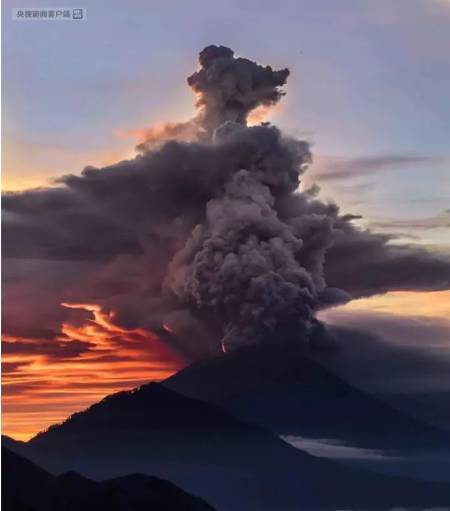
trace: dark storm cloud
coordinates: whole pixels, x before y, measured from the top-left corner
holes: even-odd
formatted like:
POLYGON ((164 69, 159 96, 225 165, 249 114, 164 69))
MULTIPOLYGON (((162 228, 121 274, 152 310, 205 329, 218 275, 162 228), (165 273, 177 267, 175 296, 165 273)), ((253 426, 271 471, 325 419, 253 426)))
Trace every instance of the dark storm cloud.
POLYGON ((188 79, 198 98, 199 114, 182 128, 195 126, 196 140, 188 142, 189 137, 155 144, 155 135, 141 145, 138 157, 100 169, 87 166, 79 176, 69 175, 60 179, 57 188, 25 191, 4 196, 4 256, 12 263, 7 266, 5 292, 14 297, 6 320, 8 328, 17 328, 22 313, 30 330, 40 324, 55 332, 66 314, 57 304, 72 301, 98 303, 115 314, 115 320, 124 327, 156 330, 183 353, 195 357, 217 350, 220 344, 227 348, 242 343, 282 337, 308 342, 319 327, 314 317, 316 309, 360 296, 396 289, 441 289, 449 286, 450 261, 413 246, 395 247, 390 237, 354 227, 354 215, 342 215, 336 205, 319 201, 317 186, 298 192, 301 177, 311 159, 308 144, 283 135, 275 126, 246 127, 246 116, 257 106, 270 106, 278 101, 289 71, 276 71, 236 57, 225 47, 207 47, 200 55, 200 69, 188 79))
POLYGON ((378 156, 355 158, 347 158, 331 159, 331 161, 327 161, 327 166, 326 170, 315 172, 313 176, 321 182, 339 180, 348 180, 357 177, 369 175, 376 173, 394 169, 415 167, 426 165, 435 165, 443 161, 438 158, 428 156, 412 155, 384 155, 378 156))

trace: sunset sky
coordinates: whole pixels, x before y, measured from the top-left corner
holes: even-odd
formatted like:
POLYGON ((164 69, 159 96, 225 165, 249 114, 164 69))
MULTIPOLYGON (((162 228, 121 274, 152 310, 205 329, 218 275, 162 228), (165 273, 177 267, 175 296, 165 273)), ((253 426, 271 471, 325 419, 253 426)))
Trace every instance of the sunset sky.
MULTIPOLYGON (((419 243, 434 251, 450 251, 450 51, 450 3, 443 0, 282 0, 278 2, 231 0, 219 3, 196 0, 185 1, 98 0, 86 3, 87 20, 78 22, 18 22, 11 19, 11 8, 24 5, 8 0, 3 1, 3 94, 2 185, 5 192, 52 184, 52 179, 70 173, 78 173, 87 165, 103 166, 132 156, 141 131, 159 122, 189 119, 194 111, 194 97, 184 81, 196 66, 197 52, 208 44, 222 44, 261 63, 291 68, 286 97, 265 119, 313 143, 314 163, 305 175, 305 184, 318 183, 322 198, 338 201, 344 212, 361 215, 360 225, 398 236, 398 243, 419 243)), ((187 364, 187 360, 163 341, 169 333, 117 327, 114 316, 103 312, 97 304, 72 301, 55 304, 51 318, 39 299, 48 284, 44 281, 36 287, 36 295, 26 297, 27 305, 42 313, 42 328, 59 320, 60 332, 52 341, 36 343, 16 328, 14 334, 3 330, 2 382, 3 390, 3 433, 25 440, 38 431, 114 391, 131 388, 152 379, 161 379, 187 364)), ((351 302, 338 310, 327 312, 330 323, 350 324, 359 318, 373 328, 367 318, 379 314, 406 319, 413 317, 432 337, 440 324, 442 337, 423 339, 430 351, 448 354, 450 346, 450 291, 424 292, 401 291, 351 302)), ((13 279, 5 300, 9 300, 7 323, 27 327, 23 311, 23 291, 13 279)), ((39 273, 39 261, 29 261, 29 272, 39 273)), ((31 0, 26 7, 42 7, 41 3, 31 0)), ((74 7, 73 3, 62 0, 58 6, 74 7)), ((14 270, 14 260, 3 263, 14 270)), ((411 336, 411 343, 421 341, 411 336)))

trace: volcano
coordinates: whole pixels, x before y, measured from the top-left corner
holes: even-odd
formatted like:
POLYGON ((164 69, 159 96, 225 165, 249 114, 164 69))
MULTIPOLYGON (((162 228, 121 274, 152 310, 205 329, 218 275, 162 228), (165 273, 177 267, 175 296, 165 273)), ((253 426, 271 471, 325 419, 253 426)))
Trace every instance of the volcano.
POLYGON ((240 349, 221 357, 199 361, 179 372, 165 381, 164 386, 190 397, 219 405, 242 420, 259 425, 299 445, 308 444, 305 440, 325 441, 321 449, 326 451, 327 444, 353 448, 358 455, 344 457, 339 460, 351 465, 368 468, 390 474, 411 476, 423 479, 448 480, 450 472, 450 434, 402 413, 378 398, 351 385, 320 364, 313 356, 293 345, 281 348, 271 345, 261 345, 240 349))
POLYGON ((436 482, 421 482, 403 478, 393 478, 342 466, 332 461, 312 456, 290 445, 272 433, 234 417, 216 405, 184 396, 160 384, 152 383, 134 390, 111 395, 81 413, 77 413, 61 424, 53 426, 24 444, 19 444, 22 453, 54 474, 73 470, 93 479, 117 478, 132 473, 140 473, 170 480, 188 492, 200 496, 222 511, 267 511, 336 509, 336 506, 350 508, 384 509, 395 506, 422 505, 426 506, 447 504, 450 500, 450 485, 436 482))

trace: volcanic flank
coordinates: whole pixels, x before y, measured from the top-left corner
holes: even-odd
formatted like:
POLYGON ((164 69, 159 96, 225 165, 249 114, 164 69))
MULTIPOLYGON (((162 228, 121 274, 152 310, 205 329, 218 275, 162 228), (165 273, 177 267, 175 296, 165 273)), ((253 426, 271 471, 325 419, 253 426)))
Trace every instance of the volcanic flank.
POLYGON ((449 287, 450 261, 416 246, 395 246, 390 237, 354 227, 351 215, 341 215, 336 204, 326 204, 317 198, 317 187, 302 191, 299 180, 312 159, 308 143, 282 134, 279 129, 266 123, 247 127, 247 116, 256 109, 273 107, 282 97, 289 70, 275 70, 235 56, 231 49, 221 46, 208 46, 199 54, 199 69, 187 79, 197 98, 198 115, 186 122, 171 124, 157 131, 151 129, 138 147, 138 157, 100 169, 87 166, 80 175, 68 175, 59 179, 56 187, 5 195, 4 256, 16 259, 5 279, 21 285, 23 295, 22 308, 29 308, 26 327, 5 319, 4 332, 29 334, 42 330, 42 317, 49 318, 44 330, 54 336, 68 311, 54 312, 55 305, 62 302, 93 303, 114 314, 114 321, 121 327, 173 333, 164 336, 183 354, 192 359, 243 345, 263 342, 311 344, 318 337, 315 313, 319 308, 362 296, 398 289, 440 289, 449 287), (26 258, 41 261, 38 276, 25 270, 26 258), (35 302, 25 298, 39 287, 39 312, 35 312, 35 302), (60 266, 55 278, 49 268, 57 261, 60 266), (39 283, 47 275, 45 294, 39 283))

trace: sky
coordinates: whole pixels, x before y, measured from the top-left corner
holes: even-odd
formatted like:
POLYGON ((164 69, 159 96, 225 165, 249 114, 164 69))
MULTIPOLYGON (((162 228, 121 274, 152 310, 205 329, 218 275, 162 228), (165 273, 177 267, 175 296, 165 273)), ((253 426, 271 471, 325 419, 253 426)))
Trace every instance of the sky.
MULTIPOLYGON (((99 0, 84 3, 88 19, 78 22, 18 22, 11 19, 11 9, 24 4, 7 0, 2 3, 3 49, 2 187, 5 192, 52 184, 53 179, 69 173, 78 173, 87 165, 103 166, 133 156, 140 131, 159 122, 189 119, 194 113, 193 96, 184 79, 195 69, 198 52, 207 44, 222 44, 233 48, 236 53, 277 68, 288 67, 291 71, 284 99, 266 118, 287 132, 311 141, 315 159, 305 178, 305 184, 319 183, 322 197, 336 200, 345 212, 364 216, 358 222, 373 229, 396 234, 400 243, 419 243, 443 251, 450 249, 450 50, 450 3, 444 0, 281 0, 275 4, 264 0, 213 2, 194 0, 185 1, 99 0)), ((9 372, 4 373, 3 431, 22 439, 109 393, 167 375, 187 363, 155 338, 149 338, 145 348, 134 341, 150 334, 138 331, 115 331, 115 324, 92 304, 71 304, 74 314, 81 314, 72 325, 64 326, 64 336, 80 341, 76 359, 60 357, 52 345, 48 353, 4 352, 3 360, 9 372), (113 361, 116 336, 127 339, 126 360, 113 361)), ((427 306, 431 296, 420 293, 393 294, 348 304, 351 314, 377 310, 403 317, 413 310, 421 317, 448 318, 449 293, 444 291, 433 296, 433 307, 427 306)), ((344 322, 348 309, 332 318, 334 322, 344 322)), ((29 0, 26 7, 44 7, 41 3, 29 0)), ((73 2, 60 1, 58 6, 74 7, 73 2)))

